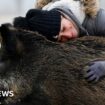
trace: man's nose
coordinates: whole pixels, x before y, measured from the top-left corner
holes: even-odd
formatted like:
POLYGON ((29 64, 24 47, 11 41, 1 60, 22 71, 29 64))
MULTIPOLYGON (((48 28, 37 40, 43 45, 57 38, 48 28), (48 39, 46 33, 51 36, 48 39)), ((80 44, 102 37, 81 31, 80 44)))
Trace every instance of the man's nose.
POLYGON ((60 36, 60 40, 58 41, 65 42, 66 42, 70 40, 71 38, 72 40, 72 34, 68 33, 65 33, 60 36))
POLYGON ((68 39, 71 39, 72 37, 72 32, 68 31, 62 34, 64 35, 61 35, 68 39))
POLYGON ((64 34, 63 36, 66 38, 71 39, 72 37, 72 35, 70 34, 64 34))

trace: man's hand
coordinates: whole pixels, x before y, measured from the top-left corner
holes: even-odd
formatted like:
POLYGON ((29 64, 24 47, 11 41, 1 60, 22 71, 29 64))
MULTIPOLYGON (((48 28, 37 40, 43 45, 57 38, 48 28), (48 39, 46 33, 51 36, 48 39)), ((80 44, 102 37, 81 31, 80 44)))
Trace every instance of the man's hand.
POLYGON ((85 77, 88 81, 92 81, 97 82, 101 77, 105 76, 105 61, 93 61, 95 62, 91 62, 89 65, 88 70, 87 68, 85 77))

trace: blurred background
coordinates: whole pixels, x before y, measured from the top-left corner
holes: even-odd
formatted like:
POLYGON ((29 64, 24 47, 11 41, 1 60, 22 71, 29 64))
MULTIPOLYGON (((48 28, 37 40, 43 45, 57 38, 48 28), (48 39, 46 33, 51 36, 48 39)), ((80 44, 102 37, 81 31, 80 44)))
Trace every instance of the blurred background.
MULTIPOLYGON (((33 8, 34 8, 35 0, 0 0, 0 24, 8 22, 12 22, 14 17, 19 16, 24 16, 28 9, 33 8)), ((99 0, 100 2, 100 6, 105 9, 105 0, 99 0)))
POLYGON ((28 9, 33 8, 34 8, 35 0, 0 0, 0 24, 3 23, 8 22, 12 22, 14 17, 19 16, 24 16, 28 9))

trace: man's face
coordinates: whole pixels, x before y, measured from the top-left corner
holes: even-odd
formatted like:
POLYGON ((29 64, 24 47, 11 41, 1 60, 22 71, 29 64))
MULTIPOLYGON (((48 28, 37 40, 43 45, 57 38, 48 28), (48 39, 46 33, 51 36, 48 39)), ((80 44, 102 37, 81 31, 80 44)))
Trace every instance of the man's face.
POLYGON ((77 28, 74 24, 74 22, 69 20, 66 18, 62 16, 61 19, 61 26, 60 31, 58 37, 58 41, 61 42, 66 42, 72 39, 74 39, 78 37, 78 34, 79 32, 77 28))

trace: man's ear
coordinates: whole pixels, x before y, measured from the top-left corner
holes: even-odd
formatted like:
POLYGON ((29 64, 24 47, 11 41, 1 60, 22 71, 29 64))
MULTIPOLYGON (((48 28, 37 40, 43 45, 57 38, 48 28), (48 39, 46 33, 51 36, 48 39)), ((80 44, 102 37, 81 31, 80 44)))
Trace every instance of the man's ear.
POLYGON ((18 35, 16 33, 16 29, 10 24, 2 24, 0 28, 0 32, 1 34, 3 47, 6 52, 7 55, 8 53, 8 56, 14 57, 15 56, 16 58, 16 55, 20 55, 23 49, 22 43, 21 43, 16 35, 18 35))

